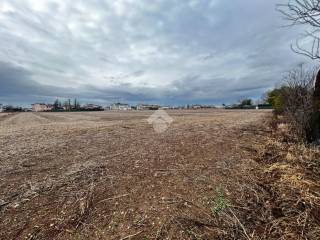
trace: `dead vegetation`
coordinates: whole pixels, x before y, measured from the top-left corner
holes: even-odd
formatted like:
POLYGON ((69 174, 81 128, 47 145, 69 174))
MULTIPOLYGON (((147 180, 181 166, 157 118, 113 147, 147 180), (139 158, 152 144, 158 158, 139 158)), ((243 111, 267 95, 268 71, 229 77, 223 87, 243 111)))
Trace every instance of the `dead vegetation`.
MULTIPOLYGON (((273 126, 272 134, 269 134, 262 145, 255 145, 253 151, 257 153, 255 160, 259 163, 258 168, 246 174, 247 179, 246 184, 240 188, 243 194, 233 202, 234 208, 239 209, 238 217, 243 223, 247 239, 320 239, 320 214, 320 187, 319 183, 320 157, 320 149, 314 145, 307 146, 301 143, 290 134, 288 125, 278 122, 269 125, 273 126)), ((229 239, 239 238, 227 230, 229 239)))
MULTIPOLYGON (((101 113, 86 113, 85 116, 68 114, 38 114, 49 121, 45 123, 19 124, 22 115, 0 122, 1 159, 0 214, 0 239, 275 239, 319 239, 319 233, 319 167, 319 151, 315 148, 304 147, 288 140, 286 126, 275 124, 277 131, 261 123, 267 112, 259 111, 217 111, 169 112, 175 120, 166 133, 157 134, 145 120, 150 113, 118 113, 112 116, 101 113), (282 135, 275 134, 281 129, 282 135), (79 119, 72 122, 72 117, 79 119)), ((44 121, 31 115, 27 117, 35 121, 44 121)))
MULTIPOLYGON (((215 193, 213 200, 204 205, 206 210, 207 216, 199 211, 194 212, 189 209, 187 213, 180 213, 178 219, 171 219, 171 224, 189 235, 191 239, 320 239, 320 174, 320 149, 315 146, 302 144, 290 134, 289 127, 281 123, 273 123, 274 128, 260 131, 269 133, 262 144, 257 144, 246 149, 255 153, 257 165, 250 169, 243 167, 237 168, 242 178, 234 177, 234 188, 231 194, 225 187, 226 194, 221 193, 221 189, 215 193), (207 210, 211 208, 211 213, 207 210)), ((178 239, 187 239, 186 235, 181 235, 178 239)), ((169 239, 174 238, 169 233, 169 239)), ((175 234, 180 231, 174 229, 175 234)))
POLYGON ((273 136, 270 136, 266 143, 259 152, 259 157, 263 164, 263 177, 261 181, 268 190, 272 197, 270 202, 274 205, 271 212, 275 218, 269 223, 268 230, 271 236, 278 237, 284 239, 320 239, 319 217, 320 209, 320 187, 319 183, 320 151, 318 147, 311 145, 305 145, 296 140, 290 133, 288 125, 280 123, 281 124, 274 123, 273 136))

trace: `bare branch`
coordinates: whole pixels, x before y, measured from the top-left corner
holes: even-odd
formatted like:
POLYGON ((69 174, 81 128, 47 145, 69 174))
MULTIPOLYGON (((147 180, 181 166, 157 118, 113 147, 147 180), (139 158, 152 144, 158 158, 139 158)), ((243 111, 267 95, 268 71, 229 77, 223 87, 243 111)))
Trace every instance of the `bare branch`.
POLYGON ((313 29, 312 31, 305 34, 302 40, 306 40, 310 39, 312 43, 310 47, 304 47, 297 39, 295 46, 291 46, 291 48, 294 52, 308 57, 312 59, 320 59, 320 39, 319 35, 320 25, 320 0, 288 0, 288 4, 278 4, 277 9, 284 17, 284 19, 290 22, 289 26, 300 25, 305 25, 313 29))

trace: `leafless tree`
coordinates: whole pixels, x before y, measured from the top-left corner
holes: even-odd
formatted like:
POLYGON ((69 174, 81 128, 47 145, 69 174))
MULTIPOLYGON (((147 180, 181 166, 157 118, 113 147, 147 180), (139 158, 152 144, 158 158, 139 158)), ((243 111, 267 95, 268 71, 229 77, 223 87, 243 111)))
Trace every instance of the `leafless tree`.
POLYGON ((320 59, 320 0, 288 0, 288 4, 281 4, 277 5, 277 9, 282 13, 285 19, 289 21, 291 26, 296 25, 306 25, 306 30, 301 39, 297 39, 295 44, 291 46, 292 50, 297 53, 310 57, 312 59, 320 59), (306 39, 312 41, 309 47, 302 46, 301 41, 305 41, 306 39))

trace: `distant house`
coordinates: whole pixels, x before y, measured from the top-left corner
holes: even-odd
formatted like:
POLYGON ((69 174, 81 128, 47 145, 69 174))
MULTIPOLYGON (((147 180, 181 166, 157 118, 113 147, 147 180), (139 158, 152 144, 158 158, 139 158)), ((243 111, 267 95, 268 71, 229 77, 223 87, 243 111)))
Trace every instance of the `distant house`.
POLYGON ((87 104, 83 106, 82 105, 81 110, 86 111, 102 111, 104 110, 102 106, 94 104, 87 104))
POLYGON ((117 110, 124 111, 131 110, 131 109, 130 105, 123 103, 117 102, 119 103, 115 103, 111 105, 110 106, 110 110, 117 110))
POLYGON ((141 104, 137 105, 137 110, 157 110, 161 107, 158 105, 154 105, 144 104, 141 104))
POLYGON ((192 105, 192 109, 201 109, 203 107, 200 105, 192 105))
POLYGON ((4 110, 3 106, 4 105, 0 104, 0 112, 3 112, 4 110))
POLYGON ((32 111, 35 112, 42 112, 51 111, 53 110, 53 106, 52 104, 38 103, 34 103, 36 104, 32 104, 32 111))

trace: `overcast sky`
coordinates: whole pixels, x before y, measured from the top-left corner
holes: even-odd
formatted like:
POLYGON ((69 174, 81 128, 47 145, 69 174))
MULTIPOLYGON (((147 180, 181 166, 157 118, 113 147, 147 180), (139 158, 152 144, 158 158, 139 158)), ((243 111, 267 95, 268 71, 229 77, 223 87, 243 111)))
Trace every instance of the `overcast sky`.
POLYGON ((242 97, 258 97, 281 80, 282 73, 302 62, 309 60, 290 52, 290 44, 298 37, 299 31, 295 28, 282 28, 286 23, 275 9, 277 3, 282 3, 286 0, 103 0, 0 0, 0 103, 28 104, 33 102, 46 101, 51 102, 56 98, 78 98, 83 102, 94 102, 106 104, 116 101, 135 103, 139 102, 169 104, 206 103, 218 104, 235 102, 242 97))

